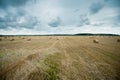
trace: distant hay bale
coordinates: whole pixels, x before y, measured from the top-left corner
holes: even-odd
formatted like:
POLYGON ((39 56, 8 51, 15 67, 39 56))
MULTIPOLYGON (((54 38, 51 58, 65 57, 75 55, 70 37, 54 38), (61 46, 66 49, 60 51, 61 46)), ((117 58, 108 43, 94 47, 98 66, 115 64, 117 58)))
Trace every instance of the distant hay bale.
POLYGON ((7 39, 7 36, 4 36, 4 39, 7 39))
POLYGON ((120 39, 117 39, 117 42, 120 42, 120 39))
POLYGON ((24 39, 26 38, 21 38, 24 39))
POLYGON ((60 39, 55 39, 58 40, 60 39))
POLYGON ((10 39, 10 41, 14 41, 16 39, 10 39))
POLYGON ((51 37, 48 39, 53 39, 51 37))
POLYGON ((27 39, 27 41, 31 41, 31 39, 27 39))
POLYGON ((1 39, 0 39, 1 42, 3 40, 1 39))
POLYGON ((95 39, 92 41, 95 43, 99 43, 99 40, 95 39))

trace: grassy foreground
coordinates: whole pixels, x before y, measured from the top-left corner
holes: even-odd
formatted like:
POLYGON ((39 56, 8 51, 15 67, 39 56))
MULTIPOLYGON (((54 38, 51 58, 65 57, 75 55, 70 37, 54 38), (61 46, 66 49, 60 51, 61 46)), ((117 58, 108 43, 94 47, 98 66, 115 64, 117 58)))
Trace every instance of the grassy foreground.
POLYGON ((17 36, 13 37, 0 37, 0 80, 120 80, 120 42, 116 41, 120 38, 119 36, 17 36), (98 41, 98 43, 93 42, 96 38, 98 41))

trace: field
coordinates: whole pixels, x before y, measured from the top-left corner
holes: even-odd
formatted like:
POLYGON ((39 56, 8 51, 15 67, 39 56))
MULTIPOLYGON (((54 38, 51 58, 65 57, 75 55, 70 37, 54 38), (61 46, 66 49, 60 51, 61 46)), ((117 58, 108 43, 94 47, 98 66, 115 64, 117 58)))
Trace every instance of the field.
POLYGON ((120 80, 120 42, 116 41, 120 38, 119 36, 17 36, 11 37, 0 37, 0 80, 120 80), (98 43, 93 42, 96 38, 98 41, 98 43))

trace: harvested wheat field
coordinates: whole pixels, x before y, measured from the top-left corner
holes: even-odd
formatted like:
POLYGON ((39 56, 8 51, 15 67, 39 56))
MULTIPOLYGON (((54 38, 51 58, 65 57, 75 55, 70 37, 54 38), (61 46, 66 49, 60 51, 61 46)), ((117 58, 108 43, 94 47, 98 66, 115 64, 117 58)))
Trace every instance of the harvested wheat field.
POLYGON ((0 80, 120 80, 120 43, 118 40, 120 37, 118 36, 20 36, 21 37, 17 36, 13 37, 6 37, 8 38, 1 37, 0 44, 0 80))

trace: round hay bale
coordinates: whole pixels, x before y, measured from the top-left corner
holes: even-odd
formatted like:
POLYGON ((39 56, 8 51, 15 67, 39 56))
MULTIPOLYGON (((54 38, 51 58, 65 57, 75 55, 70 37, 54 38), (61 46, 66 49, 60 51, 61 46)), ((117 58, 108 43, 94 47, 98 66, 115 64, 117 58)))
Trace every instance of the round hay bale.
POLYGON ((120 42, 120 39, 117 39, 117 42, 120 42))
POLYGON ((95 39, 92 41, 95 43, 99 43, 99 40, 95 39))
POLYGON ((2 41, 1 37, 0 40, 1 41, 2 41))
POLYGON ((7 36, 4 36, 4 39, 7 39, 7 36))
POLYGON ((55 39, 58 40, 60 39, 55 39))
POLYGON ((24 39, 26 38, 21 38, 24 39))
POLYGON ((51 37, 48 39, 53 39, 51 37))
POLYGON ((31 39, 27 39, 27 41, 31 41, 31 39))
POLYGON ((10 39, 10 41, 14 41, 16 39, 10 39))

